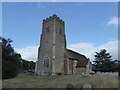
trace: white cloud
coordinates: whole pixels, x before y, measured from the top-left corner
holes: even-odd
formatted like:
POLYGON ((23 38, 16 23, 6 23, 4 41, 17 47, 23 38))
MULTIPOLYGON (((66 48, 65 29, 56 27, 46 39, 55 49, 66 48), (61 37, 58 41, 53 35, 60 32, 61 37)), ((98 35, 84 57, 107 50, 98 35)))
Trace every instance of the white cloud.
POLYGON ((80 53, 85 53, 83 54, 87 53, 87 52, 92 50, 93 49, 94 49, 93 45, 90 43, 78 43, 76 44, 70 44, 68 48, 72 50, 78 51, 79 52, 80 50, 80 53))
POLYGON ((23 59, 35 61, 37 60, 38 46, 30 46, 23 48, 15 49, 16 52, 20 53, 23 59))
POLYGON ((67 47, 70 49, 78 52, 84 55, 88 58, 90 58, 91 61, 95 60, 94 59, 95 52, 98 52, 102 49, 106 49, 108 53, 110 53, 111 56, 112 54, 112 59, 118 59, 118 41, 110 41, 102 45, 98 46, 94 46, 93 44, 89 43, 83 43, 71 44, 67 47))
MULTIPOLYGON (((118 59, 118 42, 116 41, 110 41, 104 44, 99 46, 95 46, 91 43, 83 43, 71 44, 67 47, 70 49, 85 55, 88 59, 89 57, 92 62, 94 59, 95 52, 98 52, 102 49, 106 49, 108 53, 110 53, 111 54, 113 59, 118 59)), ((38 52, 38 46, 27 46, 29 47, 15 49, 15 51, 16 51, 21 54, 22 58, 28 60, 36 61, 37 59, 38 54, 37 56, 38 52)))
POLYGON ((118 17, 114 17, 110 18, 110 19, 107 24, 108 25, 112 25, 116 27, 118 27, 118 17))

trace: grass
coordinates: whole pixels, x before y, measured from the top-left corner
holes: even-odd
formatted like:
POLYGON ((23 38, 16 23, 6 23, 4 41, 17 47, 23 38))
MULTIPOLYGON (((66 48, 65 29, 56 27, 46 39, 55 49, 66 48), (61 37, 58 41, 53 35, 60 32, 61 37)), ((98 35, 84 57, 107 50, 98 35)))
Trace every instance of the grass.
POLYGON ((90 84, 94 87, 92 88, 118 88, 118 75, 116 74, 104 74, 88 75, 68 75, 52 76, 37 76, 25 74, 20 74, 15 78, 3 80, 2 84, 3 86, 3 88, 66 88, 66 85, 69 83, 73 84, 75 87, 76 88, 82 88, 85 83, 90 84))

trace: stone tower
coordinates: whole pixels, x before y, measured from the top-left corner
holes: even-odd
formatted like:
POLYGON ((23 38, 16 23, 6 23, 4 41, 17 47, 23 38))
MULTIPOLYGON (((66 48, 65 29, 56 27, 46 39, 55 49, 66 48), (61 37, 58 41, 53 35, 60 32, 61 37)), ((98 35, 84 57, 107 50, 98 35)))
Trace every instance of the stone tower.
POLYGON ((50 17, 45 19, 44 21, 43 19, 42 27, 42 31, 40 43, 40 47, 38 49, 38 59, 36 63, 36 68, 35 70, 37 74, 42 75, 49 75, 64 74, 64 65, 65 55, 66 45, 65 28, 64 21, 63 21, 58 17, 54 13, 54 15, 50 17))

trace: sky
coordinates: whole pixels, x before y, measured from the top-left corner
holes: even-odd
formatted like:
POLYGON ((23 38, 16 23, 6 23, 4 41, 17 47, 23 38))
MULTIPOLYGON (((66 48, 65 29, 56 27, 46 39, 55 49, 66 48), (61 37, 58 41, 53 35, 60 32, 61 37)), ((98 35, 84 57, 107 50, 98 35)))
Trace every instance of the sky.
POLYGON ((117 59, 118 57, 118 7, 118 3, 116 2, 3 2, 2 5, 2 27, 3 33, 2 31, 2 36, 6 38, 11 38, 13 41, 12 46, 14 47, 15 51, 21 54, 23 59, 36 61, 37 60, 37 56, 38 48, 40 45, 40 36, 42 29, 42 23, 43 19, 44 19, 55 14, 59 17, 64 21, 65 21, 65 30, 67 42, 67 48, 68 48, 75 51, 85 55, 88 59, 89 57, 92 62, 94 59, 95 52, 99 52, 101 49, 105 49, 111 54, 113 59, 117 59))

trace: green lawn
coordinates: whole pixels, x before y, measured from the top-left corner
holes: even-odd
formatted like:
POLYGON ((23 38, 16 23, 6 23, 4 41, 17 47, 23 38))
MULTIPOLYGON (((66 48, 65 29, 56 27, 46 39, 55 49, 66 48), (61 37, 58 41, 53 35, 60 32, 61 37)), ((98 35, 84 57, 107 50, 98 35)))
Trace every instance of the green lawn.
POLYGON ((95 88, 118 88, 118 75, 116 74, 107 74, 101 75, 103 74, 99 75, 78 75, 80 74, 74 75, 68 75, 52 76, 37 76, 24 74, 20 74, 15 78, 3 80, 2 84, 3 86, 3 88, 66 88, 66 84, 70 83, 74 85, 77 88, 82 88, 84 84, 86 84, 87 83, 92 85, 94 89, 95 88))

